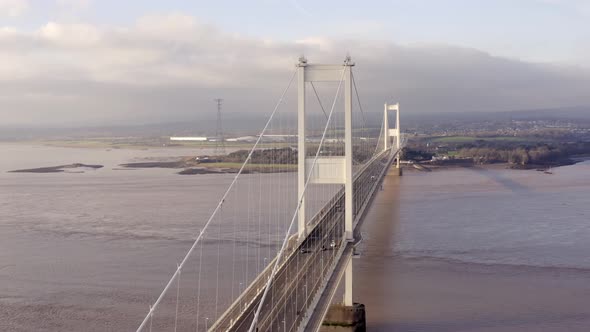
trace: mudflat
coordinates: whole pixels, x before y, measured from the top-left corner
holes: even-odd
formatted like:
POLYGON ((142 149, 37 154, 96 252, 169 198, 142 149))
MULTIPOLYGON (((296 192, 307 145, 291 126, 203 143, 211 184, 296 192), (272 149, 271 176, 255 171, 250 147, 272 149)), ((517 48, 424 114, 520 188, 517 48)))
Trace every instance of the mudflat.
POLYGON ((56 166, 42 167, 27 169, 23 169, 8 171, 14 173, 54 173, 65 172, 69 170, 73 172, 81 172, 85 169, 98 169, 103 167, 103 165, 90 165, 79 163, 75 163, 71 164, 63 165, 56 166))

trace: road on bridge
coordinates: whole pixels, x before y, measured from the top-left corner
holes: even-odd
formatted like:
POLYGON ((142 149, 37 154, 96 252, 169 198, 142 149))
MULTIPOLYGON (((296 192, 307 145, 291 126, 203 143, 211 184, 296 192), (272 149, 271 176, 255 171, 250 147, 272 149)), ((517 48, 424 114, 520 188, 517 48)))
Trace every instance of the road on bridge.
MULTIPOLYGON (((267 298, 260 311, 257 327, 257 331, 296 331, 312 300, 326 277, 331 266, 335 263, 337 247, 343 244, 344 222, 344 196, 340 195, 333 203, 328 205, 324 217, 282 266, 275 276, 275 280, 271 284, 267 298)), ((355 179, 354 186, 354 196, 368 199, 374 182, 379 180, 380 173, 388 159, 384 158, 376 160, 355 179)), ((215 330, 226 331, 248 331, 260 300, 260 293, 245 309, 234 324, 231 320, 233 315, 227 315, 217 322, 215 330)), ((365 200, 360 199, 355 205, 360 207, 365 200)), ((241 307, 238 303, 237 310, 241 307)))

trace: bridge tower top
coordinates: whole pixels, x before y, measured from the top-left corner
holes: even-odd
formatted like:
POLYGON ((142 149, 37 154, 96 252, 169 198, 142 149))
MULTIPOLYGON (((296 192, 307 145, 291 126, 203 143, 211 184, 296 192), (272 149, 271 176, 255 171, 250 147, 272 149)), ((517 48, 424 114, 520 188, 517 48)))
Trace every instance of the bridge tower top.
MULTIPOLYGON (((390 137, 396 137, 396 150, 399 150, 401 147, 401 141, 400 118, 400 107, 399 103, 393 104, 389 104, 385 103, 384 108, 384 117, 383 121, 385 137, 384 144, 384 150, 389 148, 390 141, 390 137), (396 111, 396 123, 394 128, 390 128, 389 124, 388 115, 389 111, 396 111)), ((397 167, 399 168, 399 157, 397 167)))
MULTIPOLYGON (((353 184, 352 151, 352 75, 351 68, 355 65, 348 54, 342 64, 310 64, 304 56, 300 57, 297 64, 298 92, 298 196, 301 200, 300 208, 298 214, 298 230, 299 238, 303 239, 307 234, 307 224, 305 212, 305 190, 307 183, 344 184, 345 188, 345 232, 347 240, 352 240, 353 232, 353 184), (327 158, 323 157, 307 158, 306 145, 306 84, 314 82, 339 82, 338 90, 343 86, 344 94, 344 141, 345 145, 344 156, 327 158)), ((335 105, 336 99, 335 97, 332 109, 335 105)))

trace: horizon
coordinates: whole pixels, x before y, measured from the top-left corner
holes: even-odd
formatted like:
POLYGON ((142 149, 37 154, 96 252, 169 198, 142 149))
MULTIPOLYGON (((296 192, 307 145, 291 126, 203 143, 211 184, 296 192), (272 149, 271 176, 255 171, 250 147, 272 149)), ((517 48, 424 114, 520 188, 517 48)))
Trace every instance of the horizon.
MULTIPOLYGON (((150 138, 182 135, 213 136, 216 123, 215 113, 207 114, 182 121, 163 121, 151 123, 133 124, 126 123, 109 125, 67 126, 33 126, 13 127, 0 125, 0 142, 30 141, 47 140, 97 138, 103 139, 121 137, 150 138)), ((464 125, 481 125, 487 122, 508 123, 514 120, 523 121, 545 121, 549 123, 574 123, 576 127, 590 125, 590 107, 571 107, 560 109, 546 109, 520 110, 493 112, 458 112, 414 113, 403 114, 401 118, 408 130, 435 128, 436 126, 460 123, 464 125)), ((228 112, 223 115, 224 137, 231 137, 249 135, 253 135, 260 130, 260 123, 266 120, 268 114, 240 114, 236 112, 228 112)), ((366 129, 380 128, 380 114, 376 112, 366 114, 366 129)), ((282 115, 284 119, 296 120, 296 113, 288 115, 282 115)), ((322 115, 312 114, 309 119, 317 119, 321 121, 322 115)))

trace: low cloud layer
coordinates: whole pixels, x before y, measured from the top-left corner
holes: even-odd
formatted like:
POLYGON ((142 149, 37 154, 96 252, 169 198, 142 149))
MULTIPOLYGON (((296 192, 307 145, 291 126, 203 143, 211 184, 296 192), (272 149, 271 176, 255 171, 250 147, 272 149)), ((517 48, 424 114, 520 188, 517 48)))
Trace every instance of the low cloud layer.
POLYGON ((587 69, 545 64, 535 64, 495 57, 480 51, 443 45, 402 46, 391 42, 312 38, 296 41, 279 41, 255 39, 226 32, 185 15, 144 16, 131 27, 106 27, 87 24, 66 24, 50 22, 33 31, 24 31, 9 27, 0 27, 0 114, 4 125, 35 126, 124 124, 172 121, 193 118, 200 112, 211 110, 212 99, 219 96, 225 98, 229 109, 242 112, 267 112, 288 80, 298 56, 304 53, 311 62, 340 63, 348 52, 356 63, 355 73, 365 108, 379 110, 384 101, 401 101, 406 112, 465 111, 486 111, 585 105, 590 105, 590 73, 587 69))
POLYGON ((17 17, 23 14, 29 9, 29 5, 27 0, 0 0, 0 17, 17 17))

